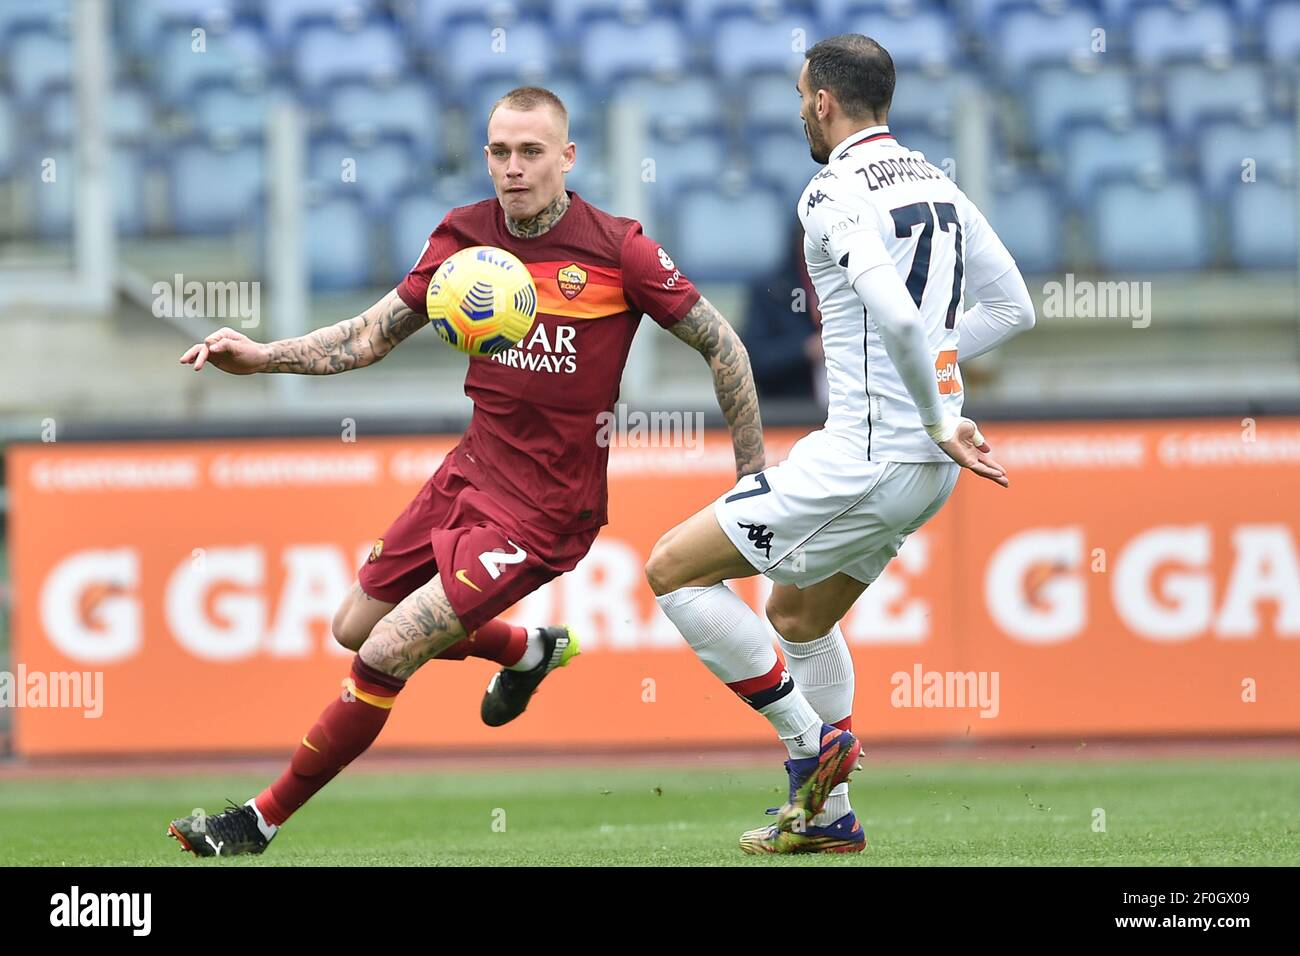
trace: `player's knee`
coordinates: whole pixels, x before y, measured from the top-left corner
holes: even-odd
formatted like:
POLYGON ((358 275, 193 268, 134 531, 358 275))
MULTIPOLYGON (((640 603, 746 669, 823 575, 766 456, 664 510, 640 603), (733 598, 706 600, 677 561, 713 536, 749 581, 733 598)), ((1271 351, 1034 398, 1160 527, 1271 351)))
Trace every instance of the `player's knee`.
POLYGON ((658 596, 667 594, 681 586, 675 578, 675 568, 679 572, 683 563, 674 559, 672 540, 675 528, 661 537, 653 548, 645 566, 646 578, 653 592, 658 596))
POLYGON ((801 603, 778 599, 775 592, 766 605, 766 612, 768 619, 778 634, 787 641, 794 643, 803 643, 814 640, 824 635, 833 626, 833 622, 824 628, 811 608, 805 607, 801 603))
POLYGON ((358 651, 367 638, 370 631, 362 632, 362 628, 358 626, 350 612, 352 603, 348 601, 343 604, 336 613, 332 622, 332 634, 337 643, 350 651, 358 651))

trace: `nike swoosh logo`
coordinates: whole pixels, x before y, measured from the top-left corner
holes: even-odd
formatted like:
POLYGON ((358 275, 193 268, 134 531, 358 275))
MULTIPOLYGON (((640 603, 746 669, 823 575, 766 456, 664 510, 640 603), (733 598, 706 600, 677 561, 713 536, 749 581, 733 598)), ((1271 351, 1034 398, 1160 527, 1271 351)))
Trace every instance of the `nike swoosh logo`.
POLYGON ((469 579, 465 569, 458 569, 455 573, 455 578, 459 581, 477 592, 482 593, 480 588, 469 579))

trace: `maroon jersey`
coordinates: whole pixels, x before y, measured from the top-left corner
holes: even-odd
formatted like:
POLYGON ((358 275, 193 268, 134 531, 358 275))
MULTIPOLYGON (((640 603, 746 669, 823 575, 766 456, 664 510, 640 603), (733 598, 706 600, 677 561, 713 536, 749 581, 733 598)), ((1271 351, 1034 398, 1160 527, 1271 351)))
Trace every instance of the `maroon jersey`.
POLYGON ((551 531, 569 533, 606 524, 608 447, 598 446, 599 414, 613 409, 629 350, 643 312, 667 329, 680 320, 700 296, 659 245, 644 235, 638 221, 606 214, 570 192, 571 204, 559 221, 540 237, 518 238, 509 233, 496 198, 451 210, 433 233, 414 268, 396 289, 413 311, 426 315, 426 293, 433 274, 446 259, 461 248, 482 245, 507 249, 527 266, 536 284, 539 302, 535 326, 518 345, 489 357, 470 357, 464 390, 475 406, 470 424, 454 453, 459 467, 476 485, 491 489, 520 519, 551 531))

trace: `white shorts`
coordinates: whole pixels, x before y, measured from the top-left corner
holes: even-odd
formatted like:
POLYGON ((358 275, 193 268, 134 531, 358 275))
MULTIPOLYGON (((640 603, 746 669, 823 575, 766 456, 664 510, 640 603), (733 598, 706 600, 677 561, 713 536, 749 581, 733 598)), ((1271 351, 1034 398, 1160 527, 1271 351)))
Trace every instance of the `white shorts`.
POLYGON ((759 474, 745 477, 713 504, 721 528, 756 570, 778 583, 809 587, 841 571, 868 585, 877 578, 908 536, 937 513, 952 492, 961 469, 955 462, 869 462, 845 453, 818 430, 795 443, 787 459, 759 474))

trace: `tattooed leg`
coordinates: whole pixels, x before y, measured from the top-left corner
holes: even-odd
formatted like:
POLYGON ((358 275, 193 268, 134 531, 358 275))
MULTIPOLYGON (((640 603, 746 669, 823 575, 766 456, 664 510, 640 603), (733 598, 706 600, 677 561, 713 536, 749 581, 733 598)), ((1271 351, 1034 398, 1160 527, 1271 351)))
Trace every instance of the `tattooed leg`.
POLYGON ((368 666, 384 674, 403 680, 409 678, 421 665, 464 637, 466 632, 452 609, 438 575, 408 596, 378 622, 361 648, 358 656, 368 666))

